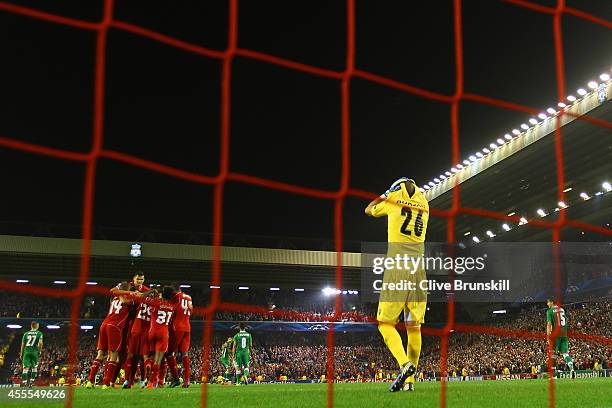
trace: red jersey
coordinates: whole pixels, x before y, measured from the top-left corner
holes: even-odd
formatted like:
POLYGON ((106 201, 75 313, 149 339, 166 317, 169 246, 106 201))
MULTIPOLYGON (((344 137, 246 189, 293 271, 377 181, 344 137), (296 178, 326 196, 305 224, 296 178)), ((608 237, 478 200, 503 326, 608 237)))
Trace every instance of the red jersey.
POLYGON ((103 323, 114 326, 121 329, 125 326, 128 320, 130 309, 129 304, 123 304, 119 297, 113 297, 111 300, 109 310, 107 315, 103 323))
POLYGON ((148 305, 150 308, 150 314, 151 316, 149 333, 168 333, 169 325, 175 310, 175 303, 172 301, 160 298, 152 298, 130 295, 130 296, 136 303, 148 305))
POLYGON ((137 307, 137 312, 136 316, 132 325, 131 333, 134 334, 144 332, 148 332, 150 327, 151 313, 151 307, 145 303, 140 303, 137 307))
MULTIPOLYGON (((137 308, 137 312, 134 318, 134 322, 132 324, 131 333, 135 333, 148 332, 150 327, 151 313, 151 307, 144 303, 140 303, 137 308)), ((143 285, 137 290, 142 293, 143 293, 149 290, 149 288, 143 285)))
POLYGON ((172 327, 173 331, 181 331, 190 332, 190 319, 192 304, 192 300, 191 296, 182 292, 177 292, 174 297, 176 304, 176 313, 173 322, 172 327))

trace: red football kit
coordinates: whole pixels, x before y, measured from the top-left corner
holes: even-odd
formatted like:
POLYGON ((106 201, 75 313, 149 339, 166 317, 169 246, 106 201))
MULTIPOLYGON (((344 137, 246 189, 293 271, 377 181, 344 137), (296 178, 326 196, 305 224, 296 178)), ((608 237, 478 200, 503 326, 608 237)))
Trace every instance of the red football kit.
POLYGON ((100 328, 98 340, 98 350, 119 351, 122 344, 122 332, 128 320, 131 305, 122 303, 119 297, 112 297, 110 304, 109 311, 100 328))
POLYGON ((165 352, 168 350, 169 332, 169 325, 175 310, 175 304, 173 301, 160 298, 151 298, 133 295, 129 296, 137 303, 141 305, 144 304, 150 307, 150 316, 151 316, 149 332, 147 338, 149 351, 161 351, 165 352))
MULTIPOLYGON (((132 328, 137 315, 137 311, 135 307, 130 307, 130 312, 128 318, 128 322, 125 326, 123 333, 123 340, 121 350, 123 352, 129 351, 129 346, 131 339, 132 328)), ((149 290, 149 288, 141 284, 141 288, 137 289, 140 292, 144 292, 149 290)), ((115 287, 119 289, 120 283, 115 287)))
POLYGON ((176 307, 176 311, 170 332, 170 345, 169 352, 175 352, 179 351, 182 353, 188 352, 190 345, 190 332, 191 328, 190 323, 190 318, 192 306, 192 298, 188 295, 182 292, 177 292, 174 297, 176 307))
MULTIPOLYGON (((137 313, 136 313, 129 332, 128 353, 146 356, 149 352, 147 338, 150 326, 151 314, 151 307, 144 303, 137 304, 137 313)), ((143 285, 138 289, 141 293, 149 290, 149 288, 143 285)))

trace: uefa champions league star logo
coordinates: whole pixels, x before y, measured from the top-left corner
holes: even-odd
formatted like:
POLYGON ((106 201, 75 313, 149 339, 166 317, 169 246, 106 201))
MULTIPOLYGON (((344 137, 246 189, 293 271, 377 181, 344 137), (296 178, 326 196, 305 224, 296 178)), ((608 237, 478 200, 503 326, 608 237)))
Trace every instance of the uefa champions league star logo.
POLYGON ((327 331, 328 329, 327 325, 321 324, 315 324, 308 327, 308 330, 313 331, 327 331))

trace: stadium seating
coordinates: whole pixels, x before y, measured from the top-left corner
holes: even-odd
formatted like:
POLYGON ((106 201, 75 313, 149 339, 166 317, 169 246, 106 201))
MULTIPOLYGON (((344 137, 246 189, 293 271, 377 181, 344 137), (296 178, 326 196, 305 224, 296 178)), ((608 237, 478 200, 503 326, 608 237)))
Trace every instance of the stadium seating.
MULTIPOLYGON (((529 373, 533 365, 543 372, 546 368, 546 354, 544 341, 539 339, 511 338, 486 334, 468 333, 457 333, 451 337, 448 354, 448 373, 460 373, 464 367, 472 375, 500 374, 506 368, 512 373, 529 373)), ((253 376, 262 376, 267 380, 277 380, 282 376, 292 379, 301 378, 318 379, 325 371, 327 358, 326 332, 290 331, 275 332, 253 330, 254 341, 253 376)), ((372 324, 370 330, 363 332, 338 332, 336 336, 335 363, 338 380, 369 380, 382 371, 384 379, 396 369, 395 363, 372 324)), ((570 330, 577 332, 612 337, 612 327, 606 324, 612 319, 612 303, 608 302, 568 305, 568 312, 572 315, 570 330)), ((40 376, 54 381, 62 375, 62 369, 67 364, 67 326, 57 330, 45 330, 45 347, 39 368, 40 376)), ((592 368, 596 360, 602 368, 612 367, 612 348, 580 339, 570 339, 570 351, 578 368, 592 368)), ((545 320, 544 311, 533 306, 524 310, 520 313, 494 319, 487 323, 494 327, 517 330, 541 332, 545 320)), ((425 336, 419 370, 426 379, 439 376, 440 348, 435 338, 425 336)), ((91 359, 95 356, 97 327, 92 330, 80 331, 79 340, 77 375, 85 379, 91 359)), ((192 363, 192 380, 199 381, 202 375, 202 323, 194 322, 190 352, 192 363)), ((206 373, 210 379, 223 372, 219 362, 220 343, 234 332, 225 330, 214 332, 209 356, 210 368, 206 373)), ((226 313, 217 316, 237 321, 256 316, 226 313)), ((17 375, 20 371, 19 360, 9 361, 13 374, 17 375)))

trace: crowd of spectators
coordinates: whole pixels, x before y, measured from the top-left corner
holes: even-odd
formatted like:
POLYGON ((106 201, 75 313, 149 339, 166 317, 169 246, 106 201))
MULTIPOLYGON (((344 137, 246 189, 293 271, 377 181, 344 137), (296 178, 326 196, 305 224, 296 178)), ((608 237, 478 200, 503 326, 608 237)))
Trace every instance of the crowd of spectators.
POLYGON ((24 317, 51 318, 64 317, 69 315, 70 303, 69 299, 52 299, 22 294, 0 291, 0 317, 24 317))
MULTIPOLYGON (((68 361, 68 329, 64 328, 59 330, 45 330, 41 328, 44 334, 43 341, 44 346, 43 351, 39 357, 39 363, 38 370, 40 378, 45 378, 54 377, 58 378, 66 373, 68 361)), ((84 374, 88 371, 90 363, 95 356, 97 341, 94 332, 81 332, 78 338, 77 361, 77 368, 76 373, 80 374, 84 374)), ((17 359, 11 362, 11 370, 14 376, 21 374, 21 362, 17 359)), ((15 347, 19 347, 19 342, 15 341, 15 347)))
MULTIPOLYGON (((506 367, 510 373, 530 373, 533 366, 540 371, 547 370, 547 353, 545 338, 535 339, 524 336, 507 337, 490 334, 464 333, 455 333, 450 339, 447 354, 447 365, 449 373, 455 372, 460 373, 465 369, 472 375, 501 374, 506 367)), ((612 304, 608 302, 597 303, 577 304, 566 308, 569 322, 569 330, 578 334, 584 334, 612 338, 612 304)), ((569 353, 573 360, 575 369, 592 369, 596 365, 601 368, 612 368, 612 347, 593 341, 570 337, 569 346, 569 353)), ((544 333, 546 321, 545 310, 532 308, 524 311, 517 316, 511 316, 492 322, 491 326, 514 331, 544 333)), ((423 351, 419 368, 431 377, 440 375, 440 342, 429 342, 423 351)), ((563 359, 558 359, 556 363, 558 368, 567 369, 563 359)))
MULTIPOLYGON (((311 379, 318 379, 327 372, 328 350, 326 344, 326 333, 284 332, 274 332, 259 336, 254 332, 254 351, 252 372, 254 376, 261 376, 267 380, 277 380, 283 376, 296 379, 304 378, 311 379)), ((372 378, 380 370, 386 371, 395 369, 396 363, 380 339, 378 333, 368 332, 364 333, 339 333, 335 335, 335 342, 333 363, 336 377, 342 379, 372 378)), ((210 357, 211 365, 209 374, 213 378, 223 373, 223 368, 218 361, 221 347, 212 347, 210 357)), ((191 351, 192 355, 201 360, 201 347, 191 351)), ((228 336, 219 336, 215 344, 220 344, 228 336)))
POLYGON ((17 334, 14 331, 5 329, 0 329, 0 370, 4 366, 5 362, 5 357, 8 351, 9 351, 10 345, 17 334))
MULTIPOLYGON (((262 307, 268 311, 263 313, 253 313, 218 311, 215 315, 215 320, 232 321, 293 321, 316 322, 336 321, 359 322, 373 321, 374 310, 372 306, 346 302, 344 309, 339 318, 335 318, 332 303, 334 299, 326 299, 318 303, 314 303, 311 298, 306 297, 300 302, 283 302, 284 304, 275 305, 275 300, 262 296, 251 296, 248 300, 252 302, 244 304, 262 307)), ((21 294, 0 291, 0 317, 35 318, 41 319, 70 318, 71 303, 69 299, 40 297, 35 295, 21 294)), ((110 298, 98 295, 89 295, 84 297, 80 313, 80 318, 91 319, 99 319, 104 318, 108 310, 110 298)), ((205 305, 205 299, 196 291, 194 298, 194 305, 205 305)), ((193 316, 195 320, 202 319, 202 317, 193 316)), ((245 301, 239 297, 235 302, 245 301)))
MULTIPOLYGON (((51 319, 58 318, 70 318, 70 313, 71 303, 70 299, 64 298, 51 298, 19 293, 0 291, 0 317, 51 319)), ((80 313, 80 317, 85 318, 103 318, 108 310, 109 302, 108 298, 101 296, 93 296, 89 295, 84 297, 80 313)))
MULTIPOLYGON (((507 371, 511 373, 529 373, 534 366, 540 371, 546 371, 546 342, 544 338, 532 338, 521 333, 544 333, 546 319, 544 308, 534 306, 519 313, 493 318, 484 325, 521 332, 517 336, 509 337, 490 334, 468 333, 454 333, 450 336, 447 357, 448 374, 455 372, 460 376, 464 369, 471 375, 499 374, 507 371)), ((292 378, 318 378, 326 373, 327 359, 326 332, 268 331, 253 330, 254 351, 251 373, 255 376, 260 375, 267 379, 277 379, 281 376, 292 378)), ((612 347, 593 340, 575 338, 573 334, 582 334, 612 338, 612 302, 595 303, 579 304, 566 307, 570 333, 570 352, 576 369, 612 368, 612 347)), ((391 372, 398 370, 395 361, 385 346, 379 333, 372 326, 371 331, 361 332, 335 333, 334 365, 335 374, 342 379, 372 378, 378 371, 391 372)), ((40 361, 39 373, 43 376, 57 376, 67 364, 67 327, 57 330, 48 330, 43 326, 45 345, 40 361)), ((427 377, 440 376, 440 342, 438 337, 423 336, 423 346, 419 369, 427 377)), ((79 332, 76 373, 85 376, 95 355, 97 327, 93 330, 79 332)), ((210 368, 205 374, 212 378, 223 372, 219 362, 220 345, 232 332, 215 331, 209 355, 210 368)), ((201 330, 193 330, 191 353, 194 380, 200 380, 202 373, 202 361, 201 330)), ((251 316, 221 313, 216 317, 224 320, 256 320, 251 316)), ((20 363, 16 360, 11 362, 11 370, 16 374, 20 372, 20 363)), ((301 315, 288 316, 290 321, 305 321, 301 315)), ((326 319, 330 316, 329 311, 320 313, 321 319, 326 319)), ((565 369, 563 359, 557 359, 559 368, 565 369)), ((19 335, 12 343, 15 347, 19 347, 19 335)), ((360 315, 353 315, 354 321, 359 321, 360 315)))
POLYGON ((286 310, 266 313, 223 312, 215 312, 215 320, 222 321, 283 321, 306 322, 371 322, 375 321, 374 317, 363 312, 354 310, 341 312, 339 316, 335 316, 333 310, 326 309, 321 311, 320 309, 315 311, 297 310, 286 310))
MULTIPOLYGON (((327 356, 326 333, 280 332, 254 333, 254 350, 251 373, 255 376, 261 376, 268 380, 277 379, 284 375, 288 378, 319 378, 326 373, 327 356)), ((393 369, 395 363, 383 344, 379 340, 376 333, 349 333, 342 335, 337 335, 338 345, 335 349, 334 358, 335 373, 340 379, 361 378, 370 378, 380 369, 388 370, 393 369)), ((67 348, 68 328, 45 332, 44 348, 39 360, 39 377, 44 378, 59 378, 66 375, 68 360, 67 348)), ((200 381, 204 374, 213 379, 224 371, 219 362, 222 341, 234 333, 228 332, 214 336, 209 355, 209 371, 203 374, 201 337, 194 334, 189 352, 192 368, 192 381, 200 381)), ((90 364, 96 353, 96 334, 93 330, 80 335, 78 342, 76 374, 84 380, 87 376, 90 364)), ((16 359, 10 364, 13 376, 21 375, 21 362, 16 359)))

